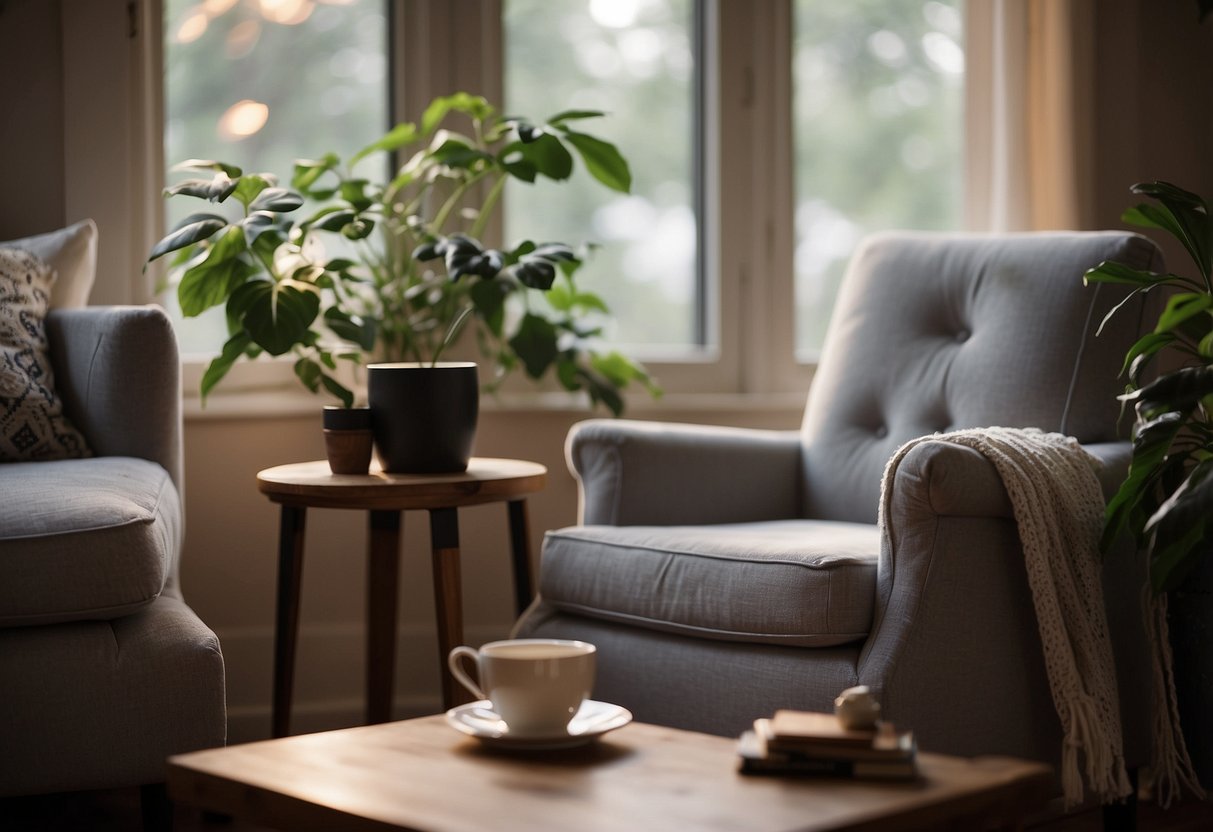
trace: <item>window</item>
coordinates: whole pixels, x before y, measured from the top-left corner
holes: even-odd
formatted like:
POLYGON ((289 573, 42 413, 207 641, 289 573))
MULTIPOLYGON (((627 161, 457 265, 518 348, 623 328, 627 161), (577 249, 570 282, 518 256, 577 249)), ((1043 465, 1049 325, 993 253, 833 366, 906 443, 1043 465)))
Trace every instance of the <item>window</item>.
MULTIPOLYGON (((292 159, 333 150, 346 155, 389 125, 392 94, 403 119, 415 119, 431 97, 463 88, 499 101, 502 111, 540 119, 566 109, 603 110, 607 117, 586 123, 586 130, 616 143, 633 167, 633 194, 620 197, 586 176, 575 184, 509 184, 501 214, 505 241, 559 239, 600 244, 578 278, 606 299, 614 314, 608 337, 647 363, 670 393, 804 393, 840 280, 856 242, 869 231, 892 228, 948 229, 960 227, 963 77, 962 0, 773 0, 749 4, 709 0, 410 0, 164 0, 165 159, 170 165, 188 156, 211 156, 251 170, 289 171, 292 159)), ((221 311, 208 318, 178 321, 184 353, 213 351, 222 340, 221 311)), ((170 200, 168 209, 190 211, 188 200, 170 200)))
MULTIPOLYGON (((165 0, 164 23, 165 160, 170 167, 188 158, 212 158, 235 164, 247 171, 267 171, 288 177, 297 158, 316 157, 331 150, 346 156, 384 132, 389 125, 388 102, 387 10, 384 0, 165 0)), ((182 319, 171 291, 164 300, 174 313, 182 352, 213 352, 226 338, 221 307, 196 318, 182 319)), ((193 200, 166 200, 168 228, 199 208, 193 200)))
POLYGON ((795 245, 796 354, 811 359, 820 349, 845 265, 861 236, 880 229, 954 229, 960 226, 963 50, 959 0, 878 0, 861 3, 838 3, 833 0, 796 0, 793 60, 796 176, 795 245))
POLYGON ((608 116, 585 124, 587 129, 616 144, 628 159, 634 177, 632 195, 611 194, 588 178, 562 185, 542 181, 531 188, 513 182, 506 196, 505 233, 508 241, 544 237, 601 244, 582 271, 584 286, 605 298, 613 313, 609 338, 652 355, 672 353, 705 343, 705 331, 698 251, 695 137, 699 133, 695 51, 695 4, 689 0, 590 0, 586 2, 553 2, 549 0, 506 0, 503 11, 505 111, 540 119, 565 109, 599 110, 608 116))

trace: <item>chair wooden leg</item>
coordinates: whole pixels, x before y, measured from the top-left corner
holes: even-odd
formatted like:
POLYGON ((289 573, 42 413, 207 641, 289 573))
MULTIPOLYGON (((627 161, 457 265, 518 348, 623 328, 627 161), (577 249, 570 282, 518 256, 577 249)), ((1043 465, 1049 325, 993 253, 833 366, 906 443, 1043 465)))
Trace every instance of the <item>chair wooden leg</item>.
POLYGON ((1135 766, 1127 769, 1132 790, 1123 802, 1104 805, 1102 811, 1104 832, 1136 832, 1138 801, 1137 793, 1138 787, 1138 770, 1135 766))
POLYGON ((168 796, 166 784, 161 782, 141 786, 141 805, 142 827, 145 832, 171 832, 173 825, 173 805, 168 796))

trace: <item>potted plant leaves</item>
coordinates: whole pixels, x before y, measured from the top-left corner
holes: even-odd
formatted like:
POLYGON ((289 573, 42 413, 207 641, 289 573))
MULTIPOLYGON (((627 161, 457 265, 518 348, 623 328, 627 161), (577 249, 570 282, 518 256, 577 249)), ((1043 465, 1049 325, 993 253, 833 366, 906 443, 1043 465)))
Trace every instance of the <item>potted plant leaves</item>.
POLYGON ((1164 181, 1136 184, 1131 190, 1153 200, 1130 208, 1122 218, 1135 226, 1165 230, 1176 238, 1191 257, 1197 274, 1155 273, 1106 262, 1085 274, 1086 281, 1132 286, 1128 298, 1144 293, 1167 293, 1155 326, 1131 347, 1124 360, 1125 392, 1120 398, 1134 413, 1132 460, 1126 477, 1107 507, 1102 545, 1107 550, 1121 533, 1129 532, 1148 553, 1149 581, 1171 635, 1180 716, 1195 771, 1205 783, 1213 782, 1213 715, 1207 698, 1213 687, 1213 495, 1213 227, 1205 199, 1164 181))
MULTIPOLYGON (((599 296, 580 287, 575 279, 583 258, 567 243, 525 241, 497 249, 481 243, 507 181, 569 180, 580 168, 612 191, 630 191, 629 165, 615 146, 580 129, 580 124, 603 114, 595 111, 564 111, 541 123, 500 115, 483 97, 460 93, 432 101, 418 123, 403 123, 345 160, 332 153, 296 163, 287 189, 270 173, 250 173, 218 160, 190 160, 176 166, 195 175, 166 189, 166 196, 198 198, 217 207, 188 216, 150 251, 149 262, 169 254, 182 312, 187 317, 224 305, 230 335, 202 377, 203 399, 238 360, 291 354, 297 379, 312 392, 326 391, 349 407, 356 395, 335 373, 340 361, 386 367, 444 368, 441 358, 466 329, 472 329, 490 390, 519 367, 530 379, 552 378, 565 390, 582 392, 617 416, 624 409, 623 390, 635 382, 655 395, 660 391, 640 364, 601 343, 601 322, 610 311, 599 296), (376 153, 394 153, 399 163, 383 182, 353 173, 357 162, 376 153), (324 242, 342 239, 353 252, 328 257, 324 242), (463 117, 464 133, 443 126, 451 117, 463 117), (219 204, 238 207, 236 212, 218 213, 219 204)), ((429 416, 407 424, 376 404, 374 370, 369 388, 377 448, 400 447, 410 438, 432 447, 443 427, 461 422, 461 417, 429 416), (398 425, 408 437, 387 436, 398 425)), ((413 462, 394 455, 387 470, 450 468, 452 464, 413 462)), ((451 441, 466 445, 466 423, 451 441)), ((470 407, 462 396, 463 423, 470 407)))

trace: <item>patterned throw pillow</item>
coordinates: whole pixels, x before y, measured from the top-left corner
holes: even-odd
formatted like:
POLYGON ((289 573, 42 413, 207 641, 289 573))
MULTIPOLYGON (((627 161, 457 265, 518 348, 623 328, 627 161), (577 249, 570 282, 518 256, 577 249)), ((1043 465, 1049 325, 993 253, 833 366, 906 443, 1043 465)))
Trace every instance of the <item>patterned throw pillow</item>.
POLYGON ((45 322, 55 271, 44 261, 22 249, 0 247, 0 462, 64 459, 92 456, 83 437, 64 415, 61 401, 55 392, 52 369, 49 359, 45 322))

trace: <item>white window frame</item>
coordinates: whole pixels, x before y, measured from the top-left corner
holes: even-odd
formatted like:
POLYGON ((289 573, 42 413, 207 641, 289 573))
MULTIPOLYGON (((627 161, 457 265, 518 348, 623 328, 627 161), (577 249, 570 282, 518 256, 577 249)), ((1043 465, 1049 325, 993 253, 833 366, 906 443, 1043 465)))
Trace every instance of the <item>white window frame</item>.
MULTIPOLYGON (((765 0, 755 3, 705 0, 704 157, 705 175, 704 258, 708 289, 708 332, 713 345, 669 361, 637 353, 668 393, 655 404, 640 391, 628 398, 633 412, 714 402, 730 407, 802 402, 815 366, 796 361, 793 251, 792 0, 765 0)), ((145 254, 164 231, 160 192, 163 186, 161 32, 161 0, 63 0, 68 216, 94 216, 101 227, 101 271, 92 302, 155 303, 156 269, 143 270, 145 254), (94 90, 92 72, 95 66, 121 67, 124 83, 94 90), (121 131, 114 131, 115 112, 125 114, 121 131), (99 153, 97 137, 108 137, 99 153)), ((417 114, 433 96, 467 88, 501 101, 502 49, 501 0, 391 0, 391 27, 393 112, 417 114), (480 32, 477 49, 460 48, 470 30, 480 32)), ((287 362, 263 361, 239 364, 208 401, 209 413, 272 414, 315 407, 315 400, 295 382, 287 362)), ((189 412, 195 412, 198 385, 207 357, 186 354, 183 358, 183 386, 189 412)), ((543 406, 553 398, 520 394, 508 398, 514 404, 543 406)))

